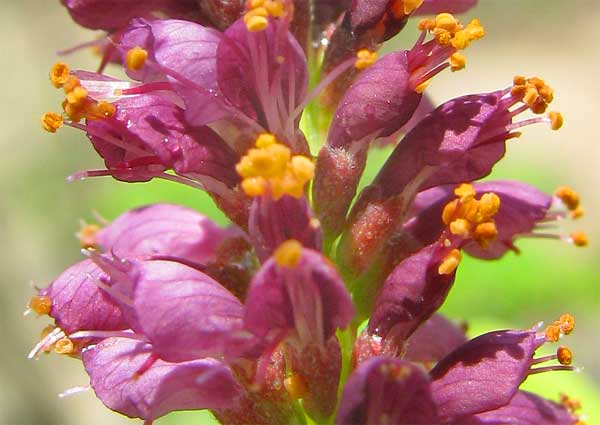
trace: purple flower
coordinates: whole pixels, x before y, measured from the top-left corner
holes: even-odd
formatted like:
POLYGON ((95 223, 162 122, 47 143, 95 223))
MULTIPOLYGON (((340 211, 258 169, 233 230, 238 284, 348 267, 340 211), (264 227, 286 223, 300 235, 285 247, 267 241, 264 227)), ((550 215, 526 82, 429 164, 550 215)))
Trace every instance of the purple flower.
POLYGON ((575 371, 571 349, 561 345, 553 355, 536 356, 538 348, 572 332, 575 319, 567 313, 545 328, 495 331, 467 341, 465 330, 437 313, 456 281, 463 251, 478 258, 500 258, 521 237, 561 238, 578 246, 587 245, 585 234, 557 235, 544 232, 545 222, 582 215, 579 194, 563 186, 551 197, 524 183, 505 181, 479 182, 505 154, 505 145, 525 125, 547 122, 554 131, 562 126, 562 116, 554 111, 542 116, 554 96, 551 88, 539 78, 515 77, 511 87, 489 93, 462 96, 435 107, 423 93, 430 79, 446 68, 456 71, 465 68, 464 48, 485 34, 477 19, 463 25, 450 13, 468 10, 476 1, 378 0, 374 1, 240 0, 153 0, 142 4, 113 0, 111 10, 95 1, 63 1, 77 23, 110 31, 100 43, 105 52, 99 72, 73 71, 61 61, 51 68, 50 83, 64 90, 63 114, 49 112, 42 117, 42 128, 54 133, 63 125, 84 131, 106 168, 75 173, 69 180, 105 175, 127 183, 161 178, 206 191, 235 225, 223 229, 196 211, 175 205, 161 204, 135 208, 106 225, 84 224, 78 234, 86 259, 74 265, 30 299, 29 310, 54 320, 29 356, 52 351, 81 359, 97 397, 109 408, 148 423, 174 410, 209 409, 224 424, 316 423, 473 424, 519 423, 575 424, 574 403, 563 397, 560 405, 519 390, 525 378, 544 371, 575 371), (412 15, 435 11, 443 12, 416 24, 421 31, 413 47, 376 58, 380 44, 400 31, 412 15), (373 143, 392 143, 405 134, 373 181, 354 199, 373 143), (102 72, 109 61, 123 66, 127 79, 112 78, 102 72), (527 111, 541 116, 518 121, 516 117, 527 111))

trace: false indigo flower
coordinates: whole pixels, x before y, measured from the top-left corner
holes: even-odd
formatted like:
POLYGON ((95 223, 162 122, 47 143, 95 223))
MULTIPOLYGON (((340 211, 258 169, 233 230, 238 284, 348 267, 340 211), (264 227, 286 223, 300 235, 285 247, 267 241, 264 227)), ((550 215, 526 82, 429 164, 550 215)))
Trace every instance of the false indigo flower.
POLYGON ((559 112, 515 122, 520 113, 544 114, 554 91, 540 78, 515 77, 511 86, 494 92, 457 97, 436 108, 423 95, 431 78, 448 67, 454 72, 466 66, 462 50, 485 34, 476 18, 463 26, 450 12, 467 11, 476 1, 432 0, 323 1, 291 0, 155 0, 147 2, 112 1, 112 10, 94 0, 62 1, 75 20, 85 26, 110 32, 99 44, 105 51, 99 72, 73 71, 61 61, 50 70, 51 84, 64 90, 63 114, 48 112, 42 118, 42 127, 53 134, 63 125, 82 130, 105 163, 105 169, 74 173, 70 180, 106 175, 127 183, 161 178, 207 191, 235 225, 223 229, 196 212, 176 205, 159 204, 133 209, 106 225, 85 224, 78 234, 86 259, 74 265, 30 299, 29 310, 54 319, 29 357, 52 351, 81 359, 96 395, 108 408, 148 423, 174 410, 210 409, 222 424, 305 424, 308 418, 317 423, 470 424, 520 423, 566 425, 578 421, 568 397, 557 404, 518 389, 526 377, 542 372, 574 369, 571 350, 561 345, 553 356, 533 357, 538 348, 572 332, 575 319, 566 313, 544 329, 496 331, 468 340, 463 329, 436 313, 452 289, 463 252, 484 259, 499 258, 514 247, 519 236, 560 238, 582 247, 588 240, 580 231, 567 237, 542 232, 544 222, 582 215, 578 193, 561 186, 552 197, 522 182, 480 181, 505 154, 505 144, 525 125, 541 122, 556 130, 563 124, 559 112), (401 132, 406 134, 372 182, 354 200, 372 142, 394 140, 401 132), (412 14, 440 13, 417 23, 421 33, 412 48, 376 58, 379 45, 402 29, 412 14), (113 78, 102 72, 108 61, 123 65, 129 80, 113 78), (309 151, 327 134, 316 160, 309 151), (558 365, 536 366, 557 359, 558 365))

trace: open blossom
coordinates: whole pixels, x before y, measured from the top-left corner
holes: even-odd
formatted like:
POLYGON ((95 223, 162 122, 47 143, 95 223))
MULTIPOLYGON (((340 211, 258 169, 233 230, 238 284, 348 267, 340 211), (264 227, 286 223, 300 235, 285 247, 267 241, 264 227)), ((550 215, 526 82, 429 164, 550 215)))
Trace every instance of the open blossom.
POLYGON ((468 340, 463 329, 436 313, 452 290, 463 253, 487 260, 518 252, 519 237, 557 238, 582 247, 588 243, 585 233, 547 234, 544 223, 583 215, 578 193, 564 186, 551 195, 518 181, 480 181, 504 155, 508 140, 521 136, 517 129, 540 122, 557 131, 564 121, 560 112, 546 111, 555 96, 551 87, 538 77, 516 76, 507 87, 486 93, 464 95, 436 107, 424 96, 430 80, 440 72, 465 69, 465 49, 486 34, 477 18, 462 22, 450 13, 467 12, 476 1, 435 0, 319 1, 295 0, 113 1, 110 8, 93 0, 62 1, 77 24, 108 33, 94 44, 104 52, 99 71, 73 70, 61 61, 51 68, 50 83, 64 91, 63 113, 49 112, 42 116, 42 128, 53 133, 65 125, 83 132, 104 162, 104 169, 77 171, 68 180, 105 176, 131 183, 160 178, 206 191, 233 223, 224 229, 196 211, 165 203, 130 210, 109 223, 84 225, 78 234, 84 257, 31 297, 29 310, 53 319, 29 357, 52 351, 79 359, 89 376, 91 389, 109 409, 148 423, 174 410, 209 409, 222 424, 303 424, 307 422, 347 424, 582 424, 571 398, 556 403, 518 389, 527 377, 543 372, 576 370, 570 349, 561 344, 551 356, 536 355, 542 345, 555 343, 574 329, 574 318, 566 313, 546 327, 491 332, 468 340), (394 140, 405 134, 373 181, 355 196, 373 142, 394 140), (431 13, 416 24, 421 32, 412 47, 377 58, 378 47, 408 24, 411 16, 431 13), (123 67, 128 79, 111 77, 108 63, 123 67), (300 124, 303 117, 318 125, 312 133, 300 124), (323 145, 311 155, 321 133, 327 134, 323 145))

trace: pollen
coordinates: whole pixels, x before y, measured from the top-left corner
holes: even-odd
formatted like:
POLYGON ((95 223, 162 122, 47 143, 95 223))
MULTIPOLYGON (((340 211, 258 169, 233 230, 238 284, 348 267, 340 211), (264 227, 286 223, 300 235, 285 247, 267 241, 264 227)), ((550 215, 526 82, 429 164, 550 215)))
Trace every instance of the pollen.
POLYGON ((560 397, 560 404, 568 410, 573 413, 582 408, 581 402, 577 399, 569 397, 567 394, 561 392, 560 397))
POLYGON ((248 10, 244 15, 243 19, 249 32, 258 32, 263 31, 268 27, 269 23, 268 18, 281 18, 285 13, 285 8, 283 2, 280 0, 251 0, 248 4, 248 10))
POLYGON ((468 237, 471 229, 471 223, 464 219, 460 218, 451 222, 449 226, 450 230, 452 234, 461 236, 468 237))
POLYGON ((274 135, 267 133, 258 136, 255 143, 256 147, 249 150, 236 166, 236 170, 242 179, 241 187, 249 197, 259 196, 269 192, 276 200, 284 195, 288 195, 298 198, 302 197, 304 193, 304 187, 314 176, 315 167, 313 162, 310 158, 300 155, 292 156, 289 148, 278 142, 274 135))
POLYGON ((54 112, 48 112, 43 114, 41 118, 41 122, 42 128, 46 131, 51 133, 55 133, 63 124, 63 118, 61 114, 54 112))
POLYGON ((148 56, 148 52, 140 46, 136 46, 126 52, 125 63, 128 69, 135 71, 139 70, 144 66, 148 56))
POLYGON ((483 248, 487 248, 490 242, 494 241, 497 237, 498 233, 495 223, 492 221, 478 224, 475 228, 473 235, 473 239, 483 248))
POLYGON ((96 248, 97 246, 97 233, 101 230, 100 226, 93 224, 84 224, 81 228, 77 235, 79 239, 81 248, 85 249, 96 248))
POLYGON ((466 183, 462 183, 464 184, 460 184, 454 191, 454 194, 462 200, 460 201, 464 201, 471 198, 475 197, 476 193, 476 192, 472 184, 466 183))
POLYGON ((567 186, 559 186, 555 191, 555 196, 562 201, 563 204, 571 211, 575 210, 579 207, 580 201, 580 197, 578 193, 571 188, 567 186))
POLYGON ((83 104, 87 98, 88 93, 86 89, 80 86, 77 86, 72 90, 68 93, 66 99, 68 103, 75 106, 79 106, 83 104))
MULTIPOLYGON (((470 23, 465 26, 451 14, 447 13, 440 13, 433 19, 425 19, 420 21, 418 25, 419 29, 429 31, 434 37, 439 45, 444 46, 450 46, 455 49, 460 50, 466 49, 472 42, 485 36, 485 31, 483 27, 477 19, 473 19, 470 23)), ((456 62, 459 60, 457 56, 454 60, 456 62)))
POLYGON ((441 275, 448 275, 454 272, 458 266, 462 257, 460 250, 456 249, 452 249, 446 256, 442 261, 438 267, 438 273, 441 275))
POLYGON ((301 259, 303 247, 298 240, 290 239, 279 246, 275 251, 273 255, 275 261, 278 266, 288 268, 292 268, 296 266, 301 259))
POLYGON ((585 211, 583 207, 579 206, 578 205, 575 209, 571 210, 570 215, 571 218, 574 219, 578 219, 584 216, 585 211))
MULTIPOLYGON (((511 90, 511 94, 528 106, 533 113, 537 114, 541 114, 545 112, 548 105, 554 100, 554 93, 553 89, 538 77, 526 78, 520 75, 513 78, 513 86, 511 90)), ((552 128, 556 130, 562 126, 562 116, 558 113, 553 113, 550 117, 552 128)))
POLYGON ((39 296, 39 295, 31 298, 28 304, 28 306, 31 310, 40 315, 47 315, 50 313, 52 306, 52 299, 48 296, 39 296))
POLYGON ((466 60, 465 56, 458 52, 455 52, 455 53, 451 55, 449 61, 451 69, 453 72, 461 70, 465 68, 466 64, 466 60))
POLYGON ((294 399, 302 399, 306 394, 308 390, 306 381, 303 377, 297 374, 295 374, 288 377, 284 380, 284 385, 286 389, 290 396, 294 399))
POLYGON ((545 337, 546 341, 551 342, 557 342, 560 338, 561 333, 560 331, 560 327, 556 325, 551 325, 545 328, 545 337))
POLYGON ((571 233, 570 237, 573 244, 578 247, 584 247, 588 246, 589 242, 587 235, 584 232, 580 231, 576 231, 572 233, 571 233))
POLYGON ((61 88, 68 80, 70 76, 70 71, 69 66, 62 62, 56 62, 52 67, 49 74, 50 81, 55 88, 61 88))
POLYGON ((377 53, 371 51, 367 49, 361 49, 356 53, 357 58, 354 65, 356 69, 361 70, 365 69, 369 67, 375 63, 377 59, 377 53))
POLYGON ((559 130, 562 127, 564 122, 563 117, 561 113, 556 111, 552 111, 548 113, 548 118, 550 119, 551 125, 551 129, 557 131, 555 130, 559 130))
POLYGON ((573 331, 575 323, 575 318, 570 314, 566 313, 561 315, 559 319, 555 321, 550 325, 546 327, 545 334, 546 340, 550 342, 557 342, 561 335, 568 335, 573 331))
POLYGON ((59 354, 68 355, 74 353, 75 349, 73 342, 69 339, 69 338, 65 337, 56 342, 54 349, 55 353, 59 354))
POLYGON ((557 350, 556 355, 557 355, 557 359, 561 365, 571 365, 573 360, 573 355, 571 351, 568 347, 564 346, 560 346, 557 350))

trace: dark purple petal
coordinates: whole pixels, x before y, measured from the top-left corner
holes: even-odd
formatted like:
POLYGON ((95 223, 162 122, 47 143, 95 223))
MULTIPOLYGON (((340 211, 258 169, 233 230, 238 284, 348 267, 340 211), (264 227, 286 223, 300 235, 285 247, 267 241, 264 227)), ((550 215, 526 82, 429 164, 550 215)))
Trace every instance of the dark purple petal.
POLYGON ((40 291, 40 295, 48 296, 52 301, 50 316, 54 318, 58 326, 68 334, 82 330, 94 330, 107 331, 128 329, 128 325, 124 319, 119 306, 106 292, 99 288, 95 281, 108 282, 108 276, 94 263, 88 259, 75 264, 66 270, 47 288, 40 291))
MULTIPOLYGON (((375 306, 369 322, 369 331, 385 338, 390 339, 400 346, 406 341, 409 336, 441 306, 453 284, 455 276, 455 271, 449 274, 440 274, 438 270, 439 265, 450 251, 440 242, 435 242, 403 260, 392 272, 384 282, 375 302, 375 306)), ((358 296, 362 304, 372 298, 377 288, 367 288, 363 291, 369 295, 358 296)))
MULTIPOLYGON (((534 229, 535 225, 545 218, 552 203, 552 196, 546 194, 534 187, 525 183, 514 181, 488 181, 488 182, 473 183, 474 190, 479 194, 490 192, 496 193, 501 201, 499 210, 494 217, 498 234, 497 238, 488 245, 485 249, 475 242, 467 243, 464 247, 465 252, 476 257, 488 259, 499 258, 510 249, 514 249, 514 241, 519 234, 528 233, 534 229)), ((415 199, 411 216, 404 226, 404 231, 410 234, 421 243, 427 244, 438 238, 445 226, 441 219, 442 210, 447 203, 455 199, 453 185, 432 188, 419 193, 415 199)))
POLYGON ((243 307, 240 301, 218 283, 206 275, 190 267, 171 261, 147 261, 135 264, 135 272, 137 276, 133 298, 133 305, 140 332, 153 344, 153 352, 164 360, 178 362, 211 356, 218 357, 229 354, 235 357, 236 353, 226 353, 228 342, 242 327, 243 307))
POLYGON ((578 420, 562 406, 531 393, 523 391, 518 391, 509 404, 496 410, 490 411, 472 416, 474 417, 461 419, 454 424, 456 425, 574 425, 578 420))
POLYGON ((264 31, 250 32, 241 18, 225 31, 225 35, 217 50, 217 72, 219 88, 229 103, 252 119, 257 121, 262 127, 290 145, 295 152, 306 151, 306 146, 296 145, 295 134, 290 134, 290 128, 297 128, 298 120, 293 111, 304 99, 308 81, 308 70, 303 50, 294 37, 288 31, 285 19, 272 20, 264 31))
POLYGON ((120 216, 98 233, 97 238, 99 244, 105 252, 111 252, 118 257, 137 256, 161 256, 178 257, 193 262, 204 264, 213 259, 218 246, 228 238, 239 236, 240 232, 234 228, 224 229, 219 227, 208 218, 190 209, 181 206, 170 204, 154 204, 133 209, 120 216))
POLYGON ((91 385, 99 399, 109 408, 130 417, 153 420, 172 411, 211 408, 225 408, 234 405, 241 392, 240 388, 230 370, 222 363, 212 359, 205 359, 175 364, 157 360, 143 373, 134 379, 134 375, 150 361, 152 347, 139 341, 123 338, 109 338, 84 351, 82 356, 85 368, 90 376, 91 385))
POLYGON ((428 425, 440 423, 436 413, 436 407, 431 395, 429 378, 420 368, 403 360, 386 357, 376 357, 364 363, 350 376, 344 388, 336 419, 336 425, 355 425, 387 423, 401 425, 428 425))
POLYGON ((414 12, 415 15, 447 13, 452 13, 456 14, 465 12, 472 8, 477 4, 478 0, 424 0, 423 4, 414 12))
POLYGON ((292 239, 298 240, 304 247, 320 251, 322 247, 322 234, 320 226, 304 197, 299 199, 289 196, 284 196, 276 201, 266 195, 254 199, 250 213, 248 228, 249 236, 259 257, 263 261, 270 257, 274 250, 287 240, 292 239))
POLYGON ((432 391, 441 418, 444 422, 451 422, 462 417, 497 409, 509 403, 528 374, 534 352, 544 341, 543 337, 540 339, 533 330, 507 330, 487 333, 467 342, 442 359, 430 373, 432 380, 432 391))
POLYGON ((420 325, 407 341, 405 352, 403 358, 410 361, 423 363, 427 365, 432 366, 451 352, 467 341, 465 330, 450 321, 439 314, 434 314, 431 318, 420 325))
POLYGON ((345 328, 353 317, 354 309, 350 296, 335 268, 320 254, 309 249, 302 249, 301 257, 298 263, 292 267, 283 267, 277 264, 274 258, 269 259, 254 276, 246 301, 246 310, 244 321, 246 328, 260 338, 275 341, 288 337, 302 346, 309 344, 324 345, 334 334, 337 328, 345 328))

